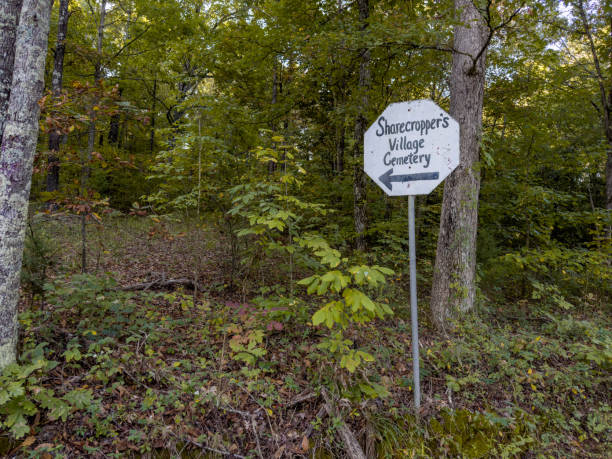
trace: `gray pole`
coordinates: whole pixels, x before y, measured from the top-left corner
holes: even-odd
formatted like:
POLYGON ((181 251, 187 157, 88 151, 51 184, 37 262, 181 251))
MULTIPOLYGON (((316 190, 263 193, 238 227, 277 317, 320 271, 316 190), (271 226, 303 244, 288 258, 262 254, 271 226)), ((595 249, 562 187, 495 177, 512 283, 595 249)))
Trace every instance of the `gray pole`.
POLYGON ((416 269, 415 229, 415 195, 409 195, 409 246, 410 268, 410 296, 411 310, 412 342, 413 371, 414 399, 415 409, 418 415, 421 400, 420 385, 419 352, 418 327, 417 292, 416 269))

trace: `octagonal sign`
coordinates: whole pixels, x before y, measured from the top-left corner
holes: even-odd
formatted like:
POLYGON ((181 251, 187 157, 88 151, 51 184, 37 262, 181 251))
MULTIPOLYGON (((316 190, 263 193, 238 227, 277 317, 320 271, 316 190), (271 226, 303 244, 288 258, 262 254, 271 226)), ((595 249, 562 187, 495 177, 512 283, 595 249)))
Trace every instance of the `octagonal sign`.
POLYGON ((390 104, 364 134, 364 170, 388 195, 395 196, 428 194, 458 166, 460 149, 459 145, 460 133, 459 124, 430 99, 390 104))

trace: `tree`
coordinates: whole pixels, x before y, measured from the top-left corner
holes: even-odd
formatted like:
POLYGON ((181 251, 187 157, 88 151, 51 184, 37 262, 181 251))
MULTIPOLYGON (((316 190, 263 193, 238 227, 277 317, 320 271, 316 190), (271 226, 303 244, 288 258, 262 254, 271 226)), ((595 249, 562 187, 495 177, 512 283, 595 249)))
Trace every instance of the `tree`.
POLYGON ((433 280, 431 303, 432 320, 440 328, 445 328, 448 318, 454 310, 467 311, 474 305, 475 289, 476 243, 480 178, 478 167, 484 93, 486 48, 490 39, 482 14, 470 0, 455 0, 455 8, 460 14, 460 23, 455 27, 454 48, 451 76, 451 91, 450 114, 460 123, 460 165, 445 181, 441 218, 433 280))
MULTIPOLYGON (((32 0, 23 0, 15 47, 15 54, 12 83, 3 137, 0 149, 0 369, 16 359, 17 325, 17 304, 19 296, 19 284, 34 156, 38 137, 39 100, 44 88, 44 75, 50 16, 50 5, 48 1, 32 0)), ((2 41, 0 48, 6 49, 6 45, 2 41)))
MULTIPOLYGON (((598 109, 601 119, 603 130, 608 146, 607 150, 606 173, 606 209, 612 210, 612 83, 610 79, 605 76, 602 69, 601 60, 597 49, 593 35, 593 28, 586 11, 583 0, 578 0, 576 4, 576 8, 585 34, 588 41, 589 50, 591 55, 594 72, 590 74, 596 79, 599 91, 599 99, 600 106, 598 109)), ((612 28, 612 20, 610 17, 610 6, 608 5, 604 14, 604 23, 602 28, 608 27, 612 28)), ((612 58, 612 53, 608 47, 609 56, 612 58)), ((612 39, 612 30, 610 30, 610 36, 612 39)))
MULTIPOLYGON (((357 117, 355 124, 353 155, 355 163, 354 166, 354 181, 353 185, 354 199, 354 223, 357 236, 356 241, 356 248, 361 251, 365 251, 365 232, 367 223, 366 208, 366 176, 363 170, 362 161, 359 159, 363 157, 363 139, 367 124, 365 112, 368 105, 368 98, 367 91, 370 84, 370 72, 369 68, 371 51, 366 47, 364 47, 359 50, 360 59, 358 87, 361 92, 362 100, 362 105, 357 117)), ((359 0, 358 4, 359 18, 361 25, 361 30, 365 32, 368 26, 368 21, 370 14, 370 9, 369 0, 359 0)))
MULTIPOLYGON (((52 76, 52 92, 54 97, 59 97, 61 92, 64 67, 64 60, 66 45, 66 37, 68 25, 68 21, 70 16, 68 7, 71 0, 60 0, 59 7, 59 13, 57 39, 54 55, 54 64, 52 76)), ((46 191, 50 192, 57 191, 59 187, 59 161, 58 154, 61 138, 61 134, 56 130, 49 131, 49 168, 47 174, 46 187, 46 191)))
MULTIPOLYGON (((82 196, 85 197, 87 193, 86 187, 90 177, 90 164, 95 146, 97 111, 99 101, 94 99, 94 104, 90 107, 89 116, 90 120, 89 124, 87 149, 82 158, 81 191, 82 196)), ((102 77, 102 58, 104 34, 106 15, 106 0, 101 0, 99 8, 99 20, 97 30, 96 58, 94 64, 94 85, 100 85, 102 77)), ((81 267, 83 273, 87 272, 87 234, 86 232, 87 216, 84 212, 81 216, 81 236, 82 240, 81 255, 81 267)))
POLYGON ((3 135, 7 112, 13 73, 13 66, 15 54, 15 48, 16 32, 22 0, 7 0, 0 3, 0 143, 1 145, 3 135))

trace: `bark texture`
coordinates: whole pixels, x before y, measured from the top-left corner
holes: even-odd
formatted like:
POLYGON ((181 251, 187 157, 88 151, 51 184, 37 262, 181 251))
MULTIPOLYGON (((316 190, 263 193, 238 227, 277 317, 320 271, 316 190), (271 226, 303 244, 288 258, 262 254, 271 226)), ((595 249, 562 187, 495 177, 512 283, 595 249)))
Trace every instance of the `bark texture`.
POLYGON ((431 300, 432 319, 438 328, 443 330, 447 327, 449 318, 453 313, 467 311, 473 307, 475 298, 476 243, 480 181, 478 166, 485 78, 484 74, 488 31, 479 12, 471 0, 455 0, 455 9, 460 15, 460 24, 454 28, 454 54, 452 63, 450 113, 460 124, 460 165, 445 181, 444 194, 433 281, 431 300))
POLYGON ((16 31, 20 15, 22 0, 1 0, 0 3, 0 146, 2 141, 12 81, 15 50, 16 31))
MULTIPOLYGON (((70 0, 60 0, 59 7, 59 13, 57 37, 57 42, 55 50, 53 71, 52 76, 52 90, 54 97, 59 97, 61 93, 63 77, 65 49, 66 47, 66 39, 69 17, 69 4, 70 0)), ((46 191, 51 192, 58 190, 59 186, 59 171, 60 171, 58 154, 61 140, 61 133, 56 131, 51 131, 49 134, 49 168, 47 172, 46 183, 46 191)))
MULTIPOLYGON (((355 162, 353 174, 354 178, 353 186, 354 206, 354 223, 357 236, 355 245, 357 250, 363 251, 366 249, 365 236, 365 232, 367 224, 366 176, 363 170, 363 139, 367 126, 367 122, 365 112, 368 106, 368 90, 371 78, 369 68, 371 52, 367 47, 362 47, 360 51, 359 83, 358 86, 361 96, 361 106, 358 112, 355 125, 353 155, 355 162)), ((359 16, 362 32, 367 29, 370 12, 369 0, 358 0, 359 16)))
POLYGON ((0 150, 0 370, 16 359, 17 326, 17 305, 19 293, 19 286, 33 162, 38 136, 38 122, 40 111, 38 103, 44 88, 44 72, 49 28, 50 0, 24 0, 22 7, 16 40, 13 79, 7 113, 4 134, 0 150))

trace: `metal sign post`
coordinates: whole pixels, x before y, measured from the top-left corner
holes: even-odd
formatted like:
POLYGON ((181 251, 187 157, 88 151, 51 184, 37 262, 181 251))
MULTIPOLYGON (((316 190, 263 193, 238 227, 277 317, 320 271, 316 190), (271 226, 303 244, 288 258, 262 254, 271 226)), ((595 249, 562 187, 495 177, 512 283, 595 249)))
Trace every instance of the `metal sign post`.
POLYGON ((408 211, 409 217, 409 258, 410 292, 411 317, 412 337, 413 380, 414 388, 414 400, 415 408, 418 412, 421 400, 420 385, 419 350, 418 327, 417 289, 416 274, 416 253, 415 230, 415 195, 409 195, 409 207, 408 211))
POLYGON ((390 104, 364 134, 364 171, 390 196, 409 196, 409 261, 413 375, 415 409, 418 413, 421 401, 419 354, 415 235, 415 195, 428 194, 452 172, 459 165, 459 124, 431 100, 418 100, 414 101, 390 104))

